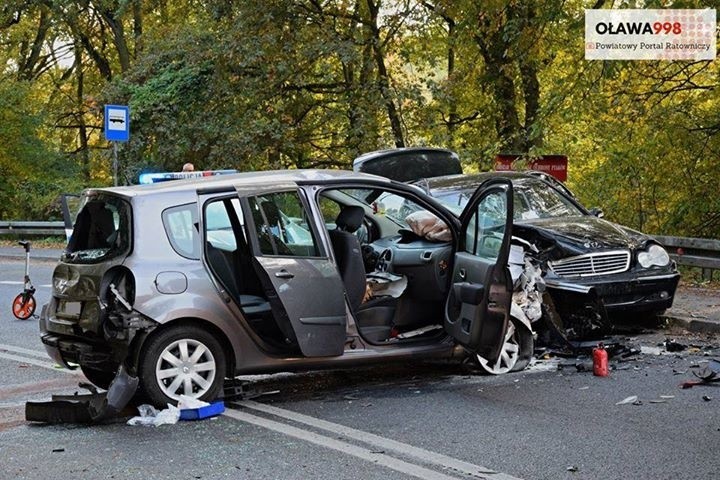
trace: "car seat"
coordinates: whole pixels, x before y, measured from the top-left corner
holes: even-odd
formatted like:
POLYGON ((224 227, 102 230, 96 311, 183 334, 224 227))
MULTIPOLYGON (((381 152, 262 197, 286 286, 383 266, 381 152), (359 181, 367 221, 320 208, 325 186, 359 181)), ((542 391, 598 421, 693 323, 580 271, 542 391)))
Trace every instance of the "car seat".
POLYGON ((349 306, 354 316, 362 335, 368 340, 379 342, 389 338, 392 327, 397 301, 391 297, 378 297, 363 303, 366 290, 366 273, 360 243, 355 233, 361 227, 365 213, 364 208, 357 206, 344 206, 336 218, 336 228, 329 231, 338 270, 343 281, 349 306))

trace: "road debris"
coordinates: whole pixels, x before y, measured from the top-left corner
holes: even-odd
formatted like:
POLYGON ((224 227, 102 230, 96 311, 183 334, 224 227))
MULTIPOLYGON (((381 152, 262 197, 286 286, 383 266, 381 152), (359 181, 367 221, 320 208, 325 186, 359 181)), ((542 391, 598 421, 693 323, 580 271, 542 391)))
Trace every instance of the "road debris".
POLYGON ((697 365, 693 366, 698 369, 691 372, 698 380, 692 380, 681 383, 681 388, 686 389, 701 385, 709 385, 718 386, 720 381, 720 360, 712 359, 707 364, 702 366, 697 365))
POLYGON ((79 387, 92 392, 82 395, 77 392, 73 395, 53 395, 50 402, 25 402, 25 417, 27 421, 40 422, 53 424, 72 423, 99 423, 117 418, 130 401, 137 390, 139 379, 129 374, 122 365, 116 376, 111 383, 107 392, 99 393, 94 385, 80 382, 79 387))
POLYGON ((662 351, 659 347, 653 346, 641 346, 640 350, 642 354, 653 355, 662 355, 662 351))
POLYGON ((158 426, 168 424, 174 424, 178 422, 180 418, 180 409, 170 404, 167 404, 167 408, 159 411, 151 405, 144 404, 137 406, 139 415, 132 418, 127 421, 127 424, 133 426, 139 425, 146 426, 158 426))
POLYGON ((221 414, 225 411, 224 401, 220 400, 210 403, 181 394, 179 398, 177 407, 180 411, 180 420, 187 421, 191 421, 200 420, 208 418, 213 418, 221 414))
POLYGON ((626 398, 616 403, 615 405, 635 404, 635 402, 638 402, 638 396, 634 395, 632 396, 626 397, 626 398))
POLYGON ((667 339, 664 343, 665 348, 667 352, 677 352, 684 351, 687 347, 688 346, 671 339, 667 339))
POLYGON ((703 395, 702 399, 707 402, 711 401, 712 399, 713 398, 707 395, 703 395))

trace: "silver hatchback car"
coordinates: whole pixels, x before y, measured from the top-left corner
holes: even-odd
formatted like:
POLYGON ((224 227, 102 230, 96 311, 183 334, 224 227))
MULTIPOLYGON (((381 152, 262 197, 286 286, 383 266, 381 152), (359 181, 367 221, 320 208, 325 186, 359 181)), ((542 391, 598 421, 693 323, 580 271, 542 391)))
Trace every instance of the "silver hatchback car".
POLYGON ((370 175, 341 171, 302 170, 248 173, 136 186, 85 190, 69 244, 53 274, 51 301, 44 306, 40 321, 41 339, 51 357, 68 368, 79 366, 91 382, 106 389, 124 372, 156 404, 176 402, 181 394, 209 401, 221 394, 224 379, 240 375, 325 368, 433 357, 464 357, 471 353, 494 363, 509 355, 529 357, 532 349, 531 327, 511 320, 512 279, 507 265, 512 228, 512 184, 502 178, 485 183, 474 195, 459 218, 416 187, 370 175), (508 346, 509 330, 519 328, 530 341, 508 346), (402 215, 409 204, 414 215, 402 215))

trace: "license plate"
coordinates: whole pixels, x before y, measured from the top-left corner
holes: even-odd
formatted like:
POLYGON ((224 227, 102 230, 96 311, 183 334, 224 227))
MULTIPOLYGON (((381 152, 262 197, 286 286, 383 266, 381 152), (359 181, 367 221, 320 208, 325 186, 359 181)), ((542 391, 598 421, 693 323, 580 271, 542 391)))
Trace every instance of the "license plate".
POLYGON ((79 317, 81 312, 82 304, 81 302, 73 302, 61 300, 58 306, 57 314, 61 316, 75 317, 79 317))

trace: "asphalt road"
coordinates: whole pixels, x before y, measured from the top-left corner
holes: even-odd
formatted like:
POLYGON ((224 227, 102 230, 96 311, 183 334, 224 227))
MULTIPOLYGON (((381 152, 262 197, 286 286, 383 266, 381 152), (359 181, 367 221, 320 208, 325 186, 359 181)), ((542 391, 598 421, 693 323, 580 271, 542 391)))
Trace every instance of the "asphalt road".
MULTIPOLYGON (((481 375, 467 364, 431 363, 378 366, 374 368, 247 377, 251 391, 265 394, 233 405, 218 419, 153 427, 131 427, 122 422, 92 426, 49 426, 25 423, 22 409, 26 400, 48 399, 51 393, 72 393, 83 376, 56 368, 43 353, 35 320, 19 321, 11 317, 10 302, 21 289, 23 267, 22 262, 1 261, 0 272, 0 478, 43 479, 51 478, 180 479, 248 478, 253 479, 521 478, 526 479, 716 479, 720 470, 717 448, 720 443, 720 388, 701 386, 682 391, 678 384, 691 378, 690 370, 712 356, 720 357, 720 338, 703 335, 685 336, 676 331, 635 334, 622 340, 635 345, 655 346, 668 336, 704 348, 676 354, 642 355, 618 365, 608 378, 598 378, 569 366, 559 371, 557 364, 574 361, 550 359, 520 373, 496 377, 481 375), (630 395, 637 395, 642 405, 615 405, 630 395)), ((33 264, 31 275, 38 289, 38 304, 47 302, 52 264, 33 264)))

